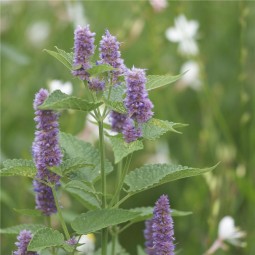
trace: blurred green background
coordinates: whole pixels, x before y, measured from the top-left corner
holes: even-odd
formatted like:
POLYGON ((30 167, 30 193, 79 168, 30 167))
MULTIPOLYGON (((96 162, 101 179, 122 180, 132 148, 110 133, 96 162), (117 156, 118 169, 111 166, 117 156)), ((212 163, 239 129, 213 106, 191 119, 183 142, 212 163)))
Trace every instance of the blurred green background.
MULTIPOLYGON (((73 30, 76 25, 89 23, 92 31, 96 31, 96 44, 107 27, 122 43, 121 52, 127 66, 145 68, 148 74, 178 74, 183 63, 190 59, 199 64, 200 90, 194 90, 189 86, 183 87, 179 82, 151 93, 150 96, 155 106, 155 117, 175 122, 188 123, 188 127, 182 129, 182 135, 172 133, 164 135, 158 142, 147 142, 145 151, 137 153, 132 164, 132 168, 150 162, 173 162, 179 164, 197 167, 211 166, 220 161, 221 163, 211 174, 177 181, 138 195, 125 203, 123 207, 152 206, 162 193, 169 194, 172 207, 181 210, 192 211, 193 215, 175 219, 176 244, 181 254, 195 255, 204 253, 217 237, 217 229, 220 219, 226 215, 232 216, 240 227, 247 232, 247 248, 230 247, 228 251, 219 251, 215 254, 255 254, 255 168, 255 125, 254 121, 255 97, 255 1, 169 1, 167 7, 158 13, 148 1, 50 1, 1 1, 1 161, 10 158, 31 158, 31 145, 34 138, 34 115, 32 105, 34 94, 42 87, 46 88, 49 81, 55 79, 72 82, 75 95, 83 95, 82 86, 60 63, 43 51, 43 49, 54 50, 54 45, 70 53, 73 46, 73 30), (174 19, 181 14, 185 15, 188 20, 196 20, 199 24, 197 39, 199 54, 194 57, 183 56, 178 53, 177 44, 166 39, 165 32, 167 28, 174 26, 174 19)), ((1 179, 1 228, 27 222, 39 222, 38 218, 29 219, 14 212, 12 208, 35 208, 31 180, 23 178, 8 178, 1 179)), ((143 245, 143 223, 132 226, 120 238, 121 244, 133 255, 138 244, 143 245)), ((75 134, 81 133, 85 125, 85 115, 80 113, 63 113, 61 119, 61 130, 75 134)), ((14 247, 15 236, 1 236, 1 254, 10 254, 14 247)), ((83 212, 81 207, 64 194, 63 203, 67 211, 83 212)))

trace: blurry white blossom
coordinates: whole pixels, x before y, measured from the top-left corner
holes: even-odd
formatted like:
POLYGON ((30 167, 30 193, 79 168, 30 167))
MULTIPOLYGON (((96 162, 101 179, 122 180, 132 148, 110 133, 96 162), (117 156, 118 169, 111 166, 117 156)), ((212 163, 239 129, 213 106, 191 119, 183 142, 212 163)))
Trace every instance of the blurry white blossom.
POLYGON ((95 238, 94 234, 89 234, 85 235, 82 235, 77 243, 80 244, 76 249, 78 251, 78 255, 79 254, 93 255, 93 254, 95 250, 95 238))
POLYGON ((176 18, 174 22, 176 26, 168 28, 165 33, 166 37, 169 41, 179 43, 178 48, 179 52, 184 55, 197 55, 199 51, 198 46, 196 41, 197 31, 199 27, 199 23, 197 21, 193 20, 188 21, 184 15, 181 15, 176 18))
POLYGON ((72 2, 66 2, 67 12, 68 16, 70 20, 71 21, 72 21, 75 28, 79 25, 81 26, 85 26, 87 23, 86 17, 85 16, 82 2, 76 1, 72 2))
POLYGON ((71 95, 73 91, 73 87, 71 82, 63 82, 59 80, 51 80, 48 84, 48 85, 50 92, 52 92, 56 90, 60 90, 62 92, 66 94, 71 95))
POLYGON ((47 40, 49 36, 50 32, 50 25, 48 22, 44 21, 40 21, 33 23, 27 28, 26 33, 27 38, 30 43, 35 47, 41 47, 47 40))
POLYGON ((241 247, 245 247, 246 243, 241 240, 240 239, 246 236, 246 232, 245 232, 241 230, 237 227, 235 225, 234 219, 230 216, 224 216, 219 223, 218 230, 218 237, 217 239, 205 254, 208 255, 213 254, 220 248, 225 250, 228 247, 223 243, 226 242, 235 246, 241 247))
POLYGON ((155 12, 160 12, 164 10, 168 5, 168 4, 167 0, 149 0, 151 5, 153 8, 155 12))
POLYGON ((170 163, 171 159, 170 161, 169 153, 170 155, 168 144, 165 142, 158 142, 160 143, 156 143, 156 150, 154 154, 152 155, 150 155, 148 162, 145 163, 154 163, 152 164, 159 163, 170 163))
POLYGON ((194 61, 186 61, 181 67, 180 73, 182 73, 186 72, 182 77, 177 84, 178 87, 180 88, 184 88, 189 87, 195 90, 199 90, 201 87, 202 83, 200 79, 200 69, 198 63, 194 61))

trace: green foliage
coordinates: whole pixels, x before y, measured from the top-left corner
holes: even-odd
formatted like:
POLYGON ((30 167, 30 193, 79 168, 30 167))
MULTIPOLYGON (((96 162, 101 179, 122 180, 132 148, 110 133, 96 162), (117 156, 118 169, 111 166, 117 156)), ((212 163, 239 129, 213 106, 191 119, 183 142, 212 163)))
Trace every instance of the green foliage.
POLYGON ((34 217, 38 217, 43 215, 42 214, 41 211, 34 209, 18 209, 14 208, 14 211, 22 215, 30 216, 34 217))
POLYGON ((72 228, 79 234, 85 234, 98 231, 98 230, 111 226, 126 222, 131 220, 135 218, 140 213, 134 212, 132 212, 128 210, 120 209, 114 209, 108 208, 110 209, 105 209, 90 211, 86 213, 84 213, 78 216, 71 224, 72 228))
POLYGON ((156 89, 173 83, 179 79, 184 75, 182 74, 174 76, 168 75, 148 75, 147 78, 146 88, 148 91, 156 89))
MULTIPOLYGON (((73 171, 68 173, 69 178, 80 180, 85 180, 91 182, 95 182, 100 176, 100 158, 99 151, 96 149, 90 144, 80 140, 70 134, 68 134, 61 132, 60 135, 60 144, 64 151, 66 159, 77 158, 77 157, 81 158, 82 157, 87 164, 92 164, 96 166, 94 167, 89 166, 84 167, 79 170, 73 171)), ((113 169, 113 168, 110 162, 106 160, 105 165, 105 169, 107 173, 110 173, 113 169)))
POLYGON ((125 107, 123 102, 124 98, 125 90, 125 85, 123 82, 122 84, 108 88, 103 94, 103 98, 104 102, 110 109, 123 114, 127 113, 127 111, 125 107))
POLYGON ((154 140, 158 138, 165 133, 169 131, 177 133, 181 133, 179 131, 175 130, 175 128, 182 127, 186 126, 186 124, 176 123, 152 118, 147 122, 142 124, 142 133, 144 138, 150 140, 154 140))
POLYGON ((43 104, 38 107, 39 109, 44 110, 77 110, 87 112, 97 108, 103 103, 99 102, 94 103, 86 101, 85 99, 79 98, 62 93, 60 90, 57 90, 52 92, 44 102, 43 104))
POLYGON ((40 224, 20 224, 22 225, 18 225, 6 228, 0 229, 0 234, 13 234, 18 235, 20 231, 26 229, 26 230, 30 230, 33 234, 34 233, 39 230, 43 228, 45 228, 45 226, 40 224))
POLYGON ((100 208, 100 202, 96 194, 94 187, 89 183, 88 183, 82 181, 74 180, 69 182, 64 186, 64 188, 65 190, 79 199, 83 204, 87 208, 91 210, 100 208))
POLYGON ((9 160, 9 159, 3 162, 4 169, 3 167, 0 171, 0 176, 21 176, 33 178, 35 175, 37 170, 32 160, 16 159, 9 160))
POLYGON ((155 164, 153 165, 146 165, 131 172, 125 177, 125 182, 129 187, 128 192, 133 194, 155 187, 165 183, 183 178, 191 177, 192 176, 196 176, 205 173, 214 169, 217 165, 210 168, 201 169, 178 165, 160 164, 155 164))
POLYGON ((103 73, 115 70, 115 68, 110 65, 106 64, 102 64, 98 65, 94 65, 90 68, 87 70, 86 71, 92 76, 96 76, 103 73))
MULTIPOLYGON (((134 212, 138 212, 139 214, 139 216, 132 220, 133 223, 143 221, 149 219, 153 216, 153 207, 137 207, 139 208, 135 208, 128 210, 134 212)), ((171 209, 171 216, 175 217, 179 217, 191 215, 193 213, 191 212, 186 212, 173 209, 171 209)))
POLYGON ((28 246, 28 251, 40 251, 46 248, 51 247, 55 247, 60 246, 64 244, 64 238, 63 234, 56 230, 54 230, 50 228, 45 228, 38 230, 34 235, 28 246))
POLYGON ((135 141, 130 143, 126 143, 123 138, 122 135, 117 135, 115 136, 108 136, 110 140, 114 154, 115 162, 115 164, 119 162, 124 158, 135 151, 137 151, 143 149, 143 145, 142 141, 138 140, 135 141))
POLYGON ((137 255, 147 255, 147 254, 141 246, 137 246, 137 255))
MULTIPOLYGON (((118 240, 117 240, 115 244, 115 254, 118 255, 129 255, 129 254, 121 245, 118 240)), ((113 246, 112 242, 109 242, 107 246, 107 254, 111 254, 112 250, 112 244, 113 246)), ((101 247, 100 249, 99 249, 93 254, 96 255, 101 255, 102 251, 101 247)))
POLYGON ((73 53, 68 53, 63 50, 59 49, 55 46, 55 47, 57 51, 58 52, 54 51, 46 50, 45 48, 44 52, 45 51, 49 54, 55 58, 63 64, 70 70, 74 69, 72 67, 73 57, 73 53))

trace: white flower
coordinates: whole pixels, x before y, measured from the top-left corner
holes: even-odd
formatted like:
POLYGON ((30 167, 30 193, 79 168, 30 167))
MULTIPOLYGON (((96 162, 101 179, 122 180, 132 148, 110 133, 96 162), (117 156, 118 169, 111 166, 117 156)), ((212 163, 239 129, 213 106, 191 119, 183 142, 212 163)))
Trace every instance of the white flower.
POLYGON ((150 0, 150 3, 153 8, 155 12, 160 12, 164 10, 168 5, 168 4, 167 0, 150 0))
POLYGON ((197 21, 193 20, 188 21, 184 15, 179 15, 175 20, 175 26, 167 29, 165 34, 167 39, 172 42, 176 42, 179 43, 178 49, 181 54, 186 55, 197 55, 199 51, 197 44, 195 40, 196 39, 197 31, 199 27, 199 23, 197 21))
POLYGON ((48 85, 50 92, 52 92, 56 90, 60 90, 62 92, 66 94, 71 95, 73 90, 72 83, 70 82, 63 82, 59 80, 51 80, 48 84, 48 85))
POLYGON ((95 248, 95 236, 92 234, 88 234, 86 235, 82 235, 79 240, 78 243, 81 244, 76 249, 79 253, 80 254, 93 255, 95 248))
POLYGON ((182 66, 180 72, 182 73, 186 72, 182 77, 177 84, 177 86, 182 87, 189 87, 195 90, 199 90, 201 87, 201 81, 199 77, 200 75, 200 69, 198 63, 194 61, 186 61, 182 66))
POLYGON ((44 21, 39 21, 32 24, 27 28, 26 33, 28 39, 31 43, 32 45, 36 47, 40 47, 45 43, 49 36, 50 32, 50 25, 48 22, 44 21))
POLYGON ((220 240, 226 241, 236 246, 241 246, 242 248, 246 244, 238 239, 245 237, 246 233, 245 232, 240 230, 239 228, 235 227, 234 219, 230 216, 226 216, 219 221, 218 232, 218 236, 220 240))

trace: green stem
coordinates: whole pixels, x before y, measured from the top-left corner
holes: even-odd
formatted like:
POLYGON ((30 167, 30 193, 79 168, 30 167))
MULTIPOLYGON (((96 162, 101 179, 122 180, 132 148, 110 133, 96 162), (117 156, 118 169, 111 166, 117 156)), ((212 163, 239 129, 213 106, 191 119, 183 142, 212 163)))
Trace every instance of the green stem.
MULTIPOLYGON (((98 120, 99 130, 99 137, 100 153, 101 171, 101 182, 102 200, 102 207, 103 209, 107 207, 106 198, 106 180, 105 167, 104 162, 105 158, 104 139, 103 122, 101 119, 99 122, 98 120)), ((106 255, 107 253, 107 228, 103 228, 101 232, 102 237, 102 255, 106 255)))
POLYGON ((59 219, 63 229, 66 239, 69 240, 70 238, 70 236, 66 225, 64 220, 60 206, 58 200, 55 188, 54 186, 51 186, 52 191, 54 198, 56 206, 58 213, 59 219))
POLYGON ((119 208, 117 207, 121 204, 133 195, 135 195, 130 193, 128 194, 124 197, 117 203, 112 207, 114 208, 119 208))
POLYGON ((116 236, 115 232, 112 236, 112 246, 111 255, 115 255, 116 249, 116 248, 117 234, 116 236))

